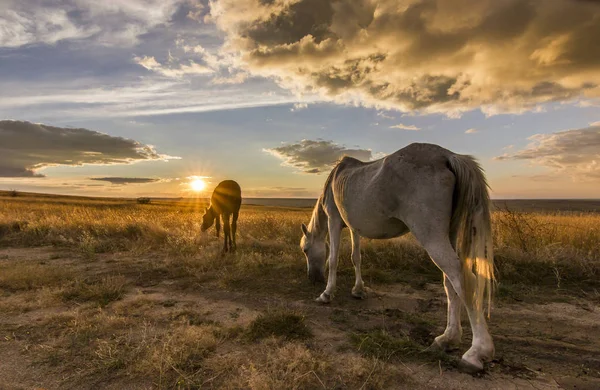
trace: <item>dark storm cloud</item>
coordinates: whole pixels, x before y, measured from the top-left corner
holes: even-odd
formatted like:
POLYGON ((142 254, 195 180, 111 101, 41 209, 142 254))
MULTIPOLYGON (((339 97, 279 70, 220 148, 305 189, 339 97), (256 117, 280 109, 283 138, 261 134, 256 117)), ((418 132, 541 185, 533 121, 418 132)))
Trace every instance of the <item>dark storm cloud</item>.
POLYGON ((544 166, 552 169, 557 173, 566 174, 575 178, 596 180, 600 179, 600 125, 594 125, 587 128, 563 131, 549 134, 538 134, 529 138, 533 143, 526 148, 515 153, 496 157, 497 160, 526 160, 538 165, 544 166))
POLYGON ((160 160, 165 160, 177 158, 157 153, 153 146, 142 144, 134 140, 112 136, 83 128, 63 128, 21 121, 3 120, 0 124, 0 177, 30 177, 43 176, 35 171, 51 166, 60 165, 78 166, 86 164, 99 164, 103 165, 118 164, 127 164, 141 161, 160 160))
POLYGON ((158 182, 162 179, 152 178, 140 178, 134 177, 136 178, 126 177, 99 177, 97 178, 90 178, 90 180, 101 181, 105 181, 115 185, 138 184, 144 184, 158 182))
POLYGON ((288 144, 275 148, 263 150, 283 160, 285 165, 292 166, 300 170, 304 173, 318 174, 331 168, 338 160, 344 156, 348 156, 356 158, 363 161, 369 161, 373 156, 371 150, 365 149, 350 149, 326 140, 305 140, 292 144, 288 144))
POLYGON ((478 107, 490 113, 531 109, 538 103, 571 99, 581 96, 600 97, 600 2, 565 0, 536 1, 532 0, 298 0, 220 0, 211 2, 211 18, 227 35, 227 46, 233 52, 240 52, 243 66, 252 73, 274 78, 282 85, 293 90, 318 92, 332 100, 411 111, 457 113, 478 107))

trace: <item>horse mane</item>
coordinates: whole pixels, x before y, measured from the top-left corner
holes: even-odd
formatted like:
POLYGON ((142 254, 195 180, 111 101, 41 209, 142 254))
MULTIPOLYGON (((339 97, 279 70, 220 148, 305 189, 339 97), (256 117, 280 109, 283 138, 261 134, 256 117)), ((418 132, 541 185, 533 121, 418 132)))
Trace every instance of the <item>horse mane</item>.
POLYGON ((329 200, 329 196, 331 193, 331 186, 333 179, 335 173, 343 158, 343 156, 336 164, 329 174, 324 184, 322 193, 315 204, 309 225, 309 230, 315 233, 319 236, 324 236, 328 230, 327 224, 327 216, 325 212, 325 203, 329 200))
POLYGON ((328 231, 327 222, 327 216, 324 209, 323 204, 323 193, 317 201, 313 210, 309 225, 309 231, 315 234, 320 237, 325 235, 328 231))
POLYGON ((329 200, 329 195, 331 192, 331 186, 333 179, 334 173, 332 169, 332 172, 329 174, 323 187, 322 195, 320 197, 320 203, 322 207, 324 207, 326 202, 329 200))
POLYGON ((332 183, 335 174, 344 161, 351 158, 347 156, 343 156, 337 161, 335 166, 330 172, 324 184, 322 193, 317 201, 312 213, 310 225, 310 231, 315 232, 320 236, 325 235, 328 230, 328 226, 324 226, 327 222, 327 216, 325 210, 326 202, 329 202, 332 191, 332 183))
POLYGON ((322 195, 320 199, 323 206, 325 206, 325 202, 329 201, 329 197, 332 193, 332 185, 333 179, 336 173, 342 164, 346 161, 350 159, 354 159, 348 156, 344 155, 337 161, 335 166, 330 172, 325 182, 323 187, 323 191, 322 195))

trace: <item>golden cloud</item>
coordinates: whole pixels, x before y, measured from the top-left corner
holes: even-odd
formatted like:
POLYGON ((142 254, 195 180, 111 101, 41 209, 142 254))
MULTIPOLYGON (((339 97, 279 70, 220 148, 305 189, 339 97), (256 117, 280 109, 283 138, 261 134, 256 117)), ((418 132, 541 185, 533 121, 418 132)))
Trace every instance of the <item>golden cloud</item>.
POLYGON ((524 160, 552 169, 555 173, 567 175, 575 179, 597 181, 600 177, 600 124, 585 128, 569 130, 548 134, 539 134, 529 137, 531 144, 525 149, 512 153, 508 153, 495 158, 499 160, 524 160))
POLYGON ((273 78, 282 86, 300 93, 317 93, 333 101, 422 113, 442 112, 453 116, 478 107, 488 114, 529 110, 541 103, 600 96, 600 3, 588 1, 562 0, 537 1, 529 0, 213 0, 209 18, 227 35, 225 46, 231 53, 238 53, 243 68, 253 74, 273 78))

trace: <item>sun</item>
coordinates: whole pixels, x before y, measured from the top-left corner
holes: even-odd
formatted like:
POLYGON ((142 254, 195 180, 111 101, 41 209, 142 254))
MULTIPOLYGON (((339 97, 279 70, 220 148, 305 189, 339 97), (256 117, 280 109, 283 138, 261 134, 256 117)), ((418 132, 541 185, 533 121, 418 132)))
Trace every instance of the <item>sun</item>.
POLYGON ((190 182, 190 185, 193 191, 198 192, 200 192, 206 188, 206 184, 204 180, 200 178, 196 178, 190 182))

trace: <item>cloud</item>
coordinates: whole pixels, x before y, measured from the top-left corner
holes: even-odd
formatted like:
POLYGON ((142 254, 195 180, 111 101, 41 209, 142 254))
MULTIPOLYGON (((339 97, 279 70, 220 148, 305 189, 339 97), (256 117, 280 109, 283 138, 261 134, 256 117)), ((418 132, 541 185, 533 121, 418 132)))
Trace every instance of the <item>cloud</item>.
POLYGON ((479 132, 478 130, 474 128, 470 128, 465 131, 465 134, 474 134, 479 132))
POLYGON ((510 176, 513 178, 517 178, 529 180, 537 182, 555 182, 559 180, 560 178, 556 176, 548 174, 545 175, 541 174, 539 175, 514 175, 510 176))
POLYGON ((364 161, 372 159, 373 155, 371 150, 365 149, 350 149, 327 140, 309 140, 305 139, 299 142, 291 144, 286 144, 276 148, 262 150, 273 155, 282 160, 284 165, 292 166, 304 173, 318 174, 324 171, 331 169, 339 159, 346 155, 364 161))
POLYGON ((281 86, 300 93, 315 92, 332 101, 420 113, 441 112, 456 116, 465 111, 480 108, 488 114, 532 110, 540 103, 600 97, 600 32, 600 3, 589 1, 559 0, 550 1, 438 0, 263 0, 211 0, 210 18, 226 35, 225 48, 238 56, 243 67, 250 73, 275 79, 281 86))
POLYGON ((202 21, 205 15, 205 5, 196 0, 191 0, 189 6, 190 4, 190 9, 187 14, 187 17, 198 22, 202 21))
POLYGON ((162 66, 159 62, 158 63, 154 57, 145 56, 143 57, 136 57, 134 58, 134 62, 140 65, 149 70, 158 70, 162 68, 162 66))
POLYGON ((308 104, 306 103, 295 103, 291 109, 289 110, 292 112, 299 111, 308 108, 308 104))
POLYGON ((385 119, 390 119, 388 120, 396 119, 392 116, 388 115, 382 111, 378 111, 380 112, 377 112, 377 116, 381 117, 385 119))
POLYGON ((415 126, 416 125, 406 125, 401 123, 399 124, 388 127, 391 128, 406 130, 416 131, 420 130, 420 128, 415 126))
POLYGON ((591 107, 600 107, 600 99, 587 99, 583 100, 580 100, 575 103, 576 106, 584 108, 591 107))
POLYGON ((26 2, 18 0, 5 0, 0 7, 0 47, 13 48, 33 44, 55 44, 62 41, 74 41, 81 40, 106 46, 130 46, 137 43, 139 37, 159 25, 169 23, 173 14, 183 5, 191 2, 187 0, 127 0, 105 1, 65 0, 51 0, 26 2))
POLYGON ((152 57, 145 56, 143 57, 135 57, 134 61, 148 70, 156 72, 166 77, 179 78, 188 75, 205 75, 213 73, 214 71, 208 67, 197 63, 191 60, 190 59, 189 64, 180 64, 176 67, 163 66, 152 57))
POLYGON ((175 41, 178 49, 182 50, 185 55, 193 55, 201 59, 205 65, 206 73, 213 73, 211 84, 217 85, 238 84, 244 83, 249 77, 249 73, 240 68, 236 56, 226 51, 221 48, 215 51, 208 50, 199 44, 193 45, 189 44, 184 38, 179 38, 175 41))
POLYGON ((159 182, 161 181, 161 179, 153 178, 140 178, 134 177, 136 178, 124 177, 99 177, 95 178, 90 178, 90 180, 101 181, 105 181, 115 185, 138 184, 143 184, 159 182))
POLYGON ((153 146, 145 145, 133 140, 120 137, 116 137, 90 130, 79 128, 63 128, 21 121, 2 120, 0 124, 0 177, 38 177, 43 176, 37 171, 47 167, 59 165, 78 166, 86 164, 98 164, 102 165, 121 164, 128 164, 141 161, 165 161, 178 158, 157 153, 153 146))
POLYGON ((523 160, 530 161, 534 164, 546 167, 553 170, 555 174, 563 174, 582 180, 600 180, 600 126, 591 126, 587 128, 563 131, 549 134, 538 134, 528 138, 533 142, 526 148, 511 154, 507 153, 494 159, 498 160, 523 160))
POLYGON ((191 88, 189 80, 159 77, 160 79, 145 78, 135 82, 105 84, 100 82, 89 85, 89 80, 73 81, 73 83, 61 83, 59 91, 54 84, 38 84, 0 83, 0 90, 11 90, 11 96, 3 96, 0 106, 0 117, 26 116, 35 106, 36 118, 43 120, 53 120, 98 118, 147 116, 235 109, 242 108, 294 104, 299 99, 288 92, 279 90, 271 94, 265 94, 261 88, 244 90, 234 86, 224 85, 217 88, 191 88), (36 91, 33 95, 32 88, 36 91))
POLYGON ((593 122, 588 125, 591 127, 596 126, 600 126, 600 121, 595 121, 597 122, 593 122))
POLYGON ((211 83, 216 85, 233 84, 241 84, 245 82, 249 76, 248 73, 243 72, 239 72, 228 76, 218 76, 214 77, 211 79, 211 83))

